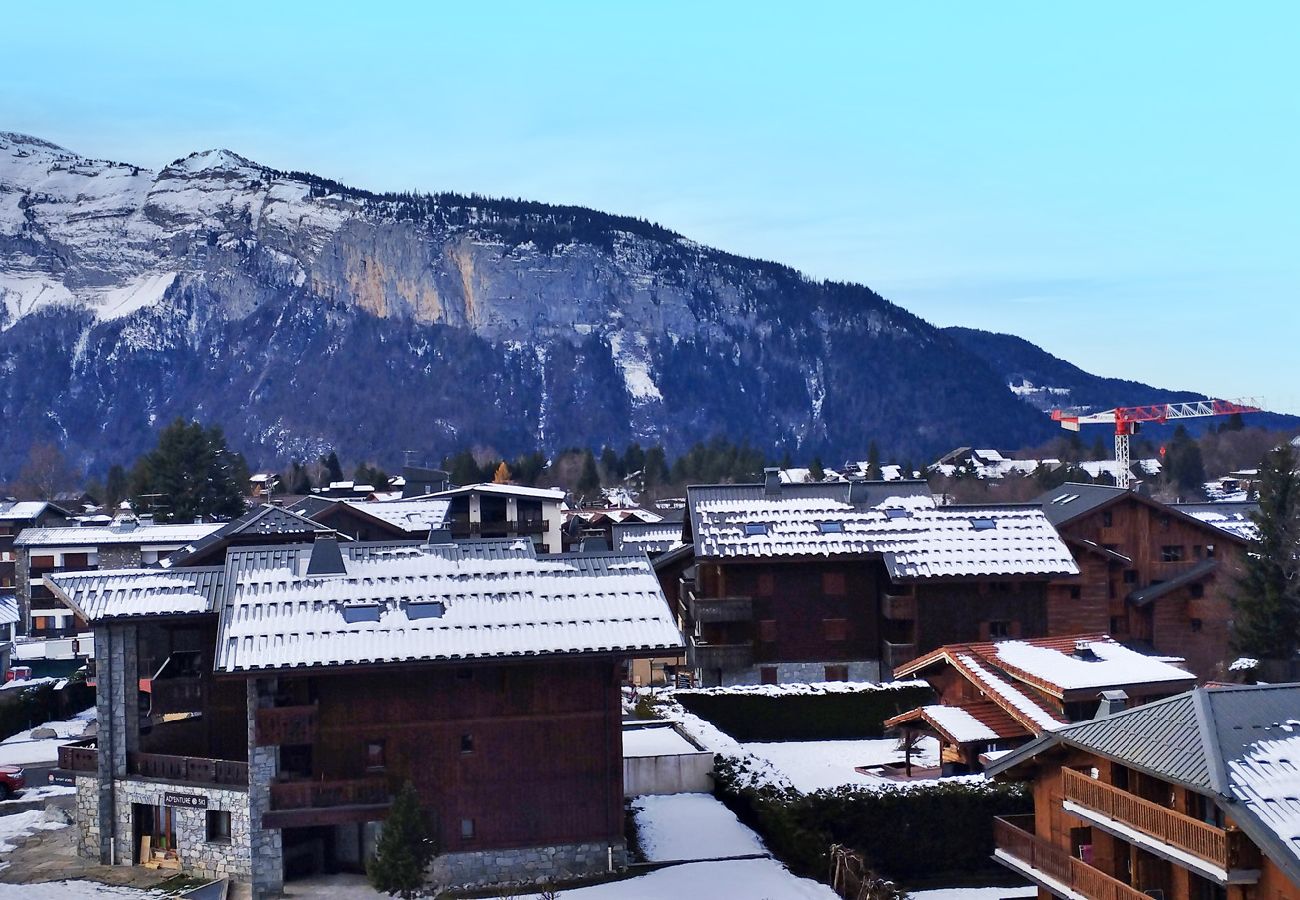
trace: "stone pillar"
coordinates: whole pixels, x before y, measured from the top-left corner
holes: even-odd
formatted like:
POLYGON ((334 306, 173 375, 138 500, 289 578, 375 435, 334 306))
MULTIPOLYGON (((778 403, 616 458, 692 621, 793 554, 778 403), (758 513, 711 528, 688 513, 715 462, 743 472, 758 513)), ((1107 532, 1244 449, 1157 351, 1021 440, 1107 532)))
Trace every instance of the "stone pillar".
MULTIPOLYGON (((133 860, 132 836, 128 827, 123 834, 116 811, 116 780, 127 775, 127 754, 137 750, 139 740, 138 633, 135 625, 111 625, 97 627, 95 643, 96 669, 98 812, 99 856, 102 864, 131 865, 133 860)), ((129 815, 121 819, 129 823, 129 815)))
POLYGON ((276 684, 275 679, 250 679, 246 683, 249 788, 248 793, 253 896, 258 899, 280 895, 283 887, 283 853, 282 834, 280 830, 262 828, 262 817, 270 808, 270 786, 274 782, 278 768, 278 751, 276 747, 258 747, 255 740, 256 712, 260 706, 272 707, 276 684))

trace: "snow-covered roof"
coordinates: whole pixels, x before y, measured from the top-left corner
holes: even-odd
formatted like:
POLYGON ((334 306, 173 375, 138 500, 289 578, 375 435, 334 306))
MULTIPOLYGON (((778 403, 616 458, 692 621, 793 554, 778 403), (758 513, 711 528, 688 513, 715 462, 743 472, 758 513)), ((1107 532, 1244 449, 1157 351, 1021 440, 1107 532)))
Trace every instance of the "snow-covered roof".
POLYGON ((681 522, 629 523, 615 524, 612 529, 612 542, 614 551, 627 552, 643 551, 652 554, 663 553, 683 545, 683 526, 681 522))
POLYGON ((111 570, 79 573, 60 573, 46 576, 46 580, 60 599, 87 621, 92 623, 109 619, 203 614, 214 609, 222 587, 224 570, 220 567, 196 567, 170 570, 142 569, 111 570))
POLYGON ((1217 502, 1219 503, 1175 504, 1174 508, 1201 521, 1214 526, 1234 536, 1248 541, 1256 539, 1258 535, 1258 527, 1250 516, 1259 510, 1258 502, 1217 502))
POLYGON ((653 571, 643 555, 602 554, 496 558, 442 554, 436 548, 417 554, 408 550, 361 559, 346 558, 342 575, 304 575, 309 547, 232 550, 227 559, 227 585, 223 600, 216 669, 229 673, 286 668, 591 653, 625 655, 680 652, 683 643, 653 571))
POLYGON ((204 523, 197 524, 135 525, 128 527, 113 525, 102 527, 95 526, 34 528, 26 529, 15 538, 15 546, 40 547, 77 546, 81 547, 128 544, 132 545, 183 544, 198 540, 222 528, 223 523, 204 523))
POLYGON ((0 502, 0 521, 25 521, 34 519, 40 515, 51 505, 46 501, 18 501, 16 502, 0 502))
POLYGON ((13 596, 0 596, 0 625, 16 623, 19 619, 19 612, 17 598, 13 596))
POLYGON ((965 708, 954 706, 935 705, 922 706, 907 717, 924 719, 954 743, 989 742, 999 740, 1000 735, 965 708))
POLYGON ((551 488, 538 488, 520 485, 484 482, 455 488, 425 496, 432 498, 447 498, 477 493, 485 493, 555 501, 559 502, 564 500, 566 494, 563 490, 551 488))
POLYGON ((956 578, 1000 575, 1049 576, 1075 574, 1078 570, 1069 550, 1039 507, 1028 506, 939 507, 927 490, 903 491, 910 482, 874 483, 877 492, 862 502, 850 502, 853 484, 782 485, 778 492, 765 491, 763 485, 690 488, 693 534, 697 558, 792 557, 881 554, 892 579, 956 578))
POLYGON ((422 498, 405 500, 373 501, 346 500, 341 501, 347 506, 402 530, 425 537, 431 529, 441 528, 445 523, 450 506, 450 500, 422 498))
POLYGON ((1170 683, 1187 686, 1194 682, 1195 676, 1160 657, 1149 656, 1136 652, 1109 638, 1084 640, 1089 658, 1084 658, 1059 646, 1040 641, 1005 641, 994 644, 994 653, 999 666, 1021 678, 1028 676, 1054 688, 1060 693, 1081 690, 1099 690, 1139 684, 1170 683))

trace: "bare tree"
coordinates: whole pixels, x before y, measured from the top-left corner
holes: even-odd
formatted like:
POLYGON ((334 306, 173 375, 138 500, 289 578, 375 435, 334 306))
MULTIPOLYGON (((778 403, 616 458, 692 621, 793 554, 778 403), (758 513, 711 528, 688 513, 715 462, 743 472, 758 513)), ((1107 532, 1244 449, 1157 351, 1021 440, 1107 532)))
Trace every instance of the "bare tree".
POLYGON ((58 491, 74 488, 80 481, 80 474, 56 444, 49 443, 37 443, 30 448, 27 459, 12 486, 15 495, 28 499, 51 500, 58 491))

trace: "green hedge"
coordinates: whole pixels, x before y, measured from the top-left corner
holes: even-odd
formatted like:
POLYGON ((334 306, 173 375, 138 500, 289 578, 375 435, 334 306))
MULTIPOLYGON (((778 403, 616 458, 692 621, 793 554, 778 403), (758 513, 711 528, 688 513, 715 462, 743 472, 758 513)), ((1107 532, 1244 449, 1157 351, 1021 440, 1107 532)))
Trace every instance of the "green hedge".
POLYGON ((976 782, 911 783, 879 790, 844 788, 807 794, 767 787, 755 788, 730 759, 719 759, 716 771, 717 796, 748 825, 758 831, 774 854, 801 876, 825 879, 830 846, 838 843, 860 852, 873 870, 899 883, 918 885, 955 882, 975 876, 998 875, 1003 872, 993 860, 993 817, 1033 812, 1032 797, 1023 785, 976 782))
POLYGON ((678 691, 673 696, 686 710, 708 721, 739 741, 825 740, 877 738, 883 736, 883 722, 894 715, 934 701, 934 695, 928 686, 818 694, 699 693, 678 691))
POLYGON ((13 687, 0 693, 0 740, 53 720, 63 720, 93 705, 95 701, 94 689, 85 684, 84 679, 70 680, 60 692, 53 689, 53 683, 44 683, 27 688, 13 687))

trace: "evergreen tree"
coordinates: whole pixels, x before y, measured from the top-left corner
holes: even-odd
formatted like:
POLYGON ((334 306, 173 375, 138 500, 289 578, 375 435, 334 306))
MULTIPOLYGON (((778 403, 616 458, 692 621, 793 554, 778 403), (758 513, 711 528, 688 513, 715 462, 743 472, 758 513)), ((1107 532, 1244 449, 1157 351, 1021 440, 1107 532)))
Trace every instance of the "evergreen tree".
POLYGON ((342 469, 339 460, 335 451, 331 450, 329 454, 320 458, 319 462, 323 470, 322 475, 322 479, 327 484, 331 482, 340 482, 344 480, 342 469))
POLYGON ((825 471, 821 460, 819 456, 815 456, 812 461, 810 468, 810 476, 813 481, 821 482, 825 477, 825 471))
POLYGON ((627 473, 624 469, 622 460, 617 452, 608 445, 602 448, 600 459, 600 465, 607 477, 613 481, 622 480, 627 473))
POLYGON ((125 499, 129 496, 130 487, 127 472, 121 464, 113 464, 108 471, 105 487, 105 497, 101 499, 111 512, 125 499))
POLYGON ((291 462, 291 469, 284 481, 288 494, 303 495, 310 494, 313 485, 306 467, 296 459, 291 462))
POLYGON ((665 452, 662 446, 656 445, 647 450, 644 455, 643 480, 645 489, 649 490, 664 483, 668 477, 668 469, 665 452))
POLYGON ((408 900, 421 895, 427 880, 427 870, 437 852, 436 845, 428 830, 420 806, 418 793, 411 782, 407 781, 393 802, 378 839, 375 854, 366 866, 368 879, 376 890, 408 900))
POLYGON ((575 487, 576 493, 585 498, 593 498, 600 494, 601 482, 594 455, 588 448, 583 455, 582 471, 575 487))
POLYGON ((220 427, 205 429, 198 423, 178 418, 160 432, 157 448, 138 460, 131 475, 131 490, 134 507, 139 511, 152 511, 162 521, 188 522, 201 517, 232 518, 245 512, 244 491, 248 476, 246 464, 241 455, 230 451, 220 427))
POLYGON ((625 450, 623 456, 623 465, 626 473, 630 473, 643 472, 645 467, 645 452, 642 448, 639 443, 631 443, 625 450))
POLYGON ((1205 480, 1205 473, 1200 446, 1181 424, 1176 430, 1165 452, 1164 464, 1164 474, 1170 485, 1180 492, 1201 491, 1205 480))
POLYGON ((511 468, 516 482, 524 485, 535 486, 542 473, 547 468, 547 460, 544 454, 538 451, 518 456, 511 468))
POLYGON ((880 461, 880 456, 878 446, 873 439, 869 444, 866 477, 869 480, 877 480, 881 478, 880 461))
POLYGON ((480 483, 486 480, 471 451, 463 450, 449 458, 444 458, 442 468, 449 472, 451 483, 458 485, 466 485, 480 483))
POLYGON ((1235 612, 1234 643, 1238 651, 1248 656, 1271 659, 1293 659, 1300 646, 1300 475, 1296 471, 1296 457, 1290 446, 1284 444, 1266 457, 1261 469, 1259 511, 1252 516, 1258 531, 1246 557, 1245 571, 1238 583, 1234 597, 1235 612))

